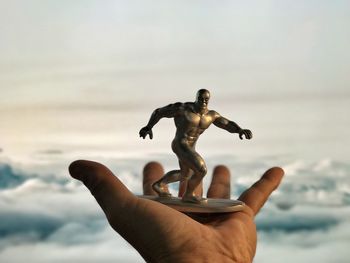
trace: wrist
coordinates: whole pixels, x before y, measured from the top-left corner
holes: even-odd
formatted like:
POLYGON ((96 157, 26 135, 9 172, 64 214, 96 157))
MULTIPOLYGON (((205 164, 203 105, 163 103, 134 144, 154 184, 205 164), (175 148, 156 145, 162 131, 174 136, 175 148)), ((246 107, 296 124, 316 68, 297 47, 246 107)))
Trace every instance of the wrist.
POLYGON ((179 254, 169 255, 161 257, 154 261, 149 261, 151 262, 164 263, 203 263, 212 262, 233 263, 251 263, 252 261, 249 256, 244 257, 240 256, 240 260, 233 258, 231 258, 232 255, 229 256, 224 254, 213 252, 213 253, 201 251, 197 252, 199 253, 193 252, 189 254, 179 254))

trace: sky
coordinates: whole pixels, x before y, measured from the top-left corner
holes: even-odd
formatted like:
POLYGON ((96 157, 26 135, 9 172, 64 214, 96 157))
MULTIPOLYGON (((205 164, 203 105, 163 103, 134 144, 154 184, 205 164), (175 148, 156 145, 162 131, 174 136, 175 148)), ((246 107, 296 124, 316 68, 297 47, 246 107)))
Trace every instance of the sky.
MULTIPOLYGON (((114 146, 113 135, 128 127, 136 131, 145 123, 153 109, 175 101, 191 101, 199 88, 208 88, 212 94, 211 106, 224 115, 240 123, 244 121, 260 134, 271 133, 264 141, 311 143, 314 147, 318 147, 313 138, 324 141, 323 153, 329 148, 330 157, 348 155, 349 151, 340 147, 346 138, 349 122, 346 113, 350 96, 348 67, 350 58, 347 48, 350 44, 349 19, 348 15, 349 5, 348 1, 311 1, 307 3, 299 1, 256 1, 252 3, 237 1, 175 1, 106 1, 102 4, 96 1, 1 1, 0 80, 0 120, 3 124, 0 133, 4 141, 2 147, 17 156, 26 149, 26 155, 34 142, 42 148, 50 141, 77 141, 80 131, 75 125, 86 125, 85 133, 95 132, 99 127, 114 146), (290 126, 285 124, 291 119, 295 123, 290 126), (118 129, 115 125, 113 118, 120 124, 118 129), (291 138, 279 138, 287 133, 291 138), (276 127, 270 128, 272 118, 276 127), (121 111, 128 111, 115 118, 121 111), (100 127, 91 122, 99 121, 100 127)), ((88 141, 99 141, 92 134, 88 141)), ((300 155, 301 150, 292 153, 300 155)))
POLYGON ((267 95, 305 94, 316 97, 324 95, 343 96, 349 94, 347 85, 349 78, 347 68, 350 56, 346 50, 350 41, 350 30, 347 26, 349 5, 348 1, 310 1, 306 3, 299 1, 256 1, 252 4, 239 1, 222 1, 218 4, 213 1, 105 1, 103 5, 97 1, 15 1, 2 1, 1 16, 1 63, 2 105, 67 103, 113 104, 132 95, 138 104, 148 92, 158 91, 162 99, 170 89, 198 89, 198 86, 212 87, 222 94, 267 95), (118 98, 117 94, 123 94, 122 98, 118 98))
POLYGON ((235 196, 252 182, 267 168, 280 164, 286 171, 285 183, 257 222, 262 242, 257 254, 257 262, 269 262, 271 254, 278 262, 287 253, 293 261, 309 262, 312 255, 319 254, 320 263, 332 258, 326 251, 339 251, 338 262, 342 262, 348 256, 346 245, 350 239, 348 228, 350 187, 349 176, 349 119, 350 91, 349 87, 350 1, 272 1, 196 1, 143 0, 115 1, 78 0, 74 1, 0 0, 0 223, 0 259, 23 262, 25 257, 17 256, 31 252, 30 257, 34 262, 57 262, 63 254, 68 262, 75 262, 93 246, 99 248, 92 260, 102 257, 108 263, 114 259, 140 261, 140 257, 120 238, 116 240, 96 206, 81 186, 68 178, 67 167, 71 161, 82 158, 100 161, 114 169, 132 191, 140 192, 140 171, 149 158, 159 160, 169 169, 177 165, 176 159, 169 149, 175 130, 171 120, 161 120, 154 129, 154 140, 140 140, 138 132, 147 122, 153 109, 178 101, 194 101, 197 89, 206 88, 212 93, 209 107, 254 133, 252 141, 240 141, 237 137, 213 127, 205 132, 198 143, 198 150, 207 162, 209 170, 217 163, 224 163, 234 170, 236 189, 231 194, 235 196), (69 237, 78 231, 82 234, 69 246, 69 237), (326 243, 327 235, 336 241, 326 243), (45 249, 51 252, 41 258, 45 249), (272 219, 272 229, 267 228, 272 219), (79 212, 71 212, 78 207, 79 212))

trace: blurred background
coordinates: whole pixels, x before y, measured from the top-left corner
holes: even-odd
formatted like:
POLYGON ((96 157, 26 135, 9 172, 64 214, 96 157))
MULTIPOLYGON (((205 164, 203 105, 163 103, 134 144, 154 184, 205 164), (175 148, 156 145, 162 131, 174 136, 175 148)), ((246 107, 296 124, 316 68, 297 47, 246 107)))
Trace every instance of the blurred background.
MULTIPOLYGON (((350 167, 349 156, 350 64, 350 1, 276 1, 186 1, 153 0, 107 1, 87 0, 67 1, 12 0, 0 2, 0 262, 144 262, 137 252, 108 226, 107 222, 93 198, 83 186, 69 177, 67 167, 74 159, 89 159, 105 163, 135 193, 141 193, 142 168, 149 161, 158 160, 167 170, 177 168, 177 160, 170 147, 175 131, 172 119, 163 119, 153 128, 154 140, 140 140, 138 130, 145 125, 154 109, 174 102, 194 101, 197 90, 203 88, 212 91, 209 107, 254 133, 253 141, 239 140, 238 136, 212 126, 199 139, 197 150, 204 157, 210 172, 216 164, 225 164, 232 172, 232 199, 236 197, 271 166, 282 166, 286 173, 283 183, 256 219, 259 239, 255 262, 348 262, 350 235, 350 167)), ((207 187, 211 175, 209 171, 204 182, 207 187)), ((176 184, 171 191, 176 192, 176 184)))

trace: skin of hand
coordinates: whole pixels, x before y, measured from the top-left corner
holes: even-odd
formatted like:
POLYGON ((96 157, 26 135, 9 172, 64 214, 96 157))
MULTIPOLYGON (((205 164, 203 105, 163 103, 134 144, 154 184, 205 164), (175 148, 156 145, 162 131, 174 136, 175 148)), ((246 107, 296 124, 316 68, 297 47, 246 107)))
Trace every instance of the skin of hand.
MULTIPOLYGON (((272 168, 265 172, 263 176, 238 198, 246 204, 243 211, 231 213, 213 214, 185 214, 154 201, 139 198, 132 194, 110 170, 101 164, 90 161, 79 160, 72 163, 69 168, 71 176, 83 182, 100 205, 113 229, 117 232, 134 247, 147 262, 242 262, 252 262, 256 249, 257 241, 256 226, 254 222, 254 218, 271 194, 279 185, 284 173, 282 169, 277 167, 272 168)), ((211 183, 207 194, 208 198, 230 198, 230 171, 224 166, 217 166, 214 170, 211 183)), ((163 167, 159 163, 151 162, 146 165, 143 171, 143 184, 144 194, 150 195, 155 194, 150 185, 164 175, 163 167)), ((203 189, 197 189, 200 193, 203 189)), ((180 194, 184 189, 180 189, 180 194)))

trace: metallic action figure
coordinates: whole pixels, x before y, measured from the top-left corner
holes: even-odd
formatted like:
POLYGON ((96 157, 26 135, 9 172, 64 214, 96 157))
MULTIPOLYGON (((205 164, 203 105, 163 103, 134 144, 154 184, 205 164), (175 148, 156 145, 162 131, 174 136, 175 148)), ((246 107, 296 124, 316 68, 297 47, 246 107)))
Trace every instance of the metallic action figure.
POLYGON ((252 131, 240 128, 236 123, 225 118, 215 111, 207 109, 210 96, 209 90, 202 89, 197 92, 195 102, 175 103, 155 110, 152 115, 147 125, 141 129, 139 133, 144 140, 148 134, 151 140, 153 137, 152 127, 162 118, 173 118, 176 126, 176 134, 172 144, 172 149, 179 161, 180 170, 173 170, 167 173, 159 180, 152 185, 153 189, 157 192, 160 197, 172 197, 164 188, 167 184, 179 181, 187 181, 187 188, 181 200, 185 202, 200 203, 206 202, 206 199, 195 195, 194 191, 201 182, 207 171, 205 163, 201 156, 195 150, 196 143, 199 137, 212 123, 218 127, 226 130, 231 133, 238 133, 240 138, 243 139, 243 134, 247 140, 252 138, 252 131))

